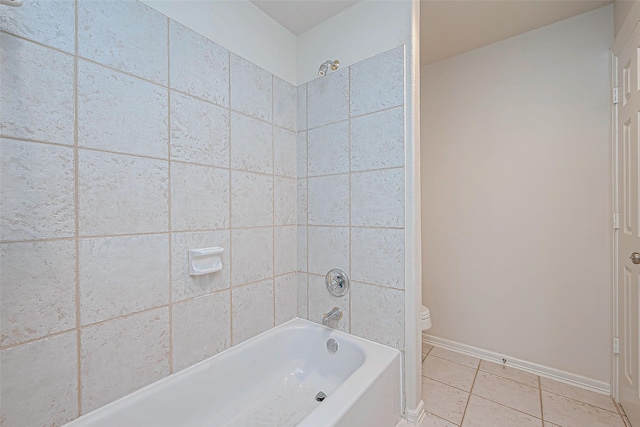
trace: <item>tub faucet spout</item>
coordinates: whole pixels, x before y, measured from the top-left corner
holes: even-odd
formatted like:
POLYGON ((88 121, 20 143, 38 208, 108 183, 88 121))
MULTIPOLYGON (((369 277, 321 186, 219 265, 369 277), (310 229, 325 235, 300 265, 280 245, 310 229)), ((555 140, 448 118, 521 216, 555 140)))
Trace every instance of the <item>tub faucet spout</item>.
POLYGON ((322 324, 325 326, 330 326, 330 322, 336 322, 343 318, 343 314, 342 312, 338 307, 334 307, 330 312, 326 313, 323 315, 322 324))

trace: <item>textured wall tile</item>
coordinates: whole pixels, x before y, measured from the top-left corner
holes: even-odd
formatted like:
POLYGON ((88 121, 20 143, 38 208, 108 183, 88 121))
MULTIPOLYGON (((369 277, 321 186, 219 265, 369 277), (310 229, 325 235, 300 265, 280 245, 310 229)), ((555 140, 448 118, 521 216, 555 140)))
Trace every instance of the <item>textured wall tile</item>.
POLYGON ((355 116, 402 105, 404 101, 404 47, 400 46, 351 66, 351 115, 355 116))
POLYGON ((169 235, 161 235, 128 236, 104 238, 80 239, 79 250, 80 314, 82 326, 163 305, 169 303, 169 235))
POLYGON ((389 287, 404 289, 404 229, 353 228, 351 232, 352 246, 351 250, 352 270, 352 279, 358 281, 389 287))
POLYGON ((229 141, 230 135, 228 110, 180 93, 171 91, 171 152, 172 160, 178 160, 220 167, 229 167, 229 141))
POLYGON ((4 139, 0 141, 0 163, 0 237, 3 241, 69 237, 75 234, 74 217, 74 165, 73 152, 71 148, 4 139))
POLYGON ((297 182, 297 224, 307 224, 308 218, 308 193, 307 189, 308 183, 308 179, 298 179, 297 182))
POLYGON ((215 230, 215 231, 184 233, 172 233, 172 256, 171 261, 173 302, 192 297, 206 294, 230 287, 230 271, 231 265, 230 234, 229 230, 215 230), (203 275, 193 276, 189 275, 188 253, 189 249, 207 248, 208 247, 222 247, 225 251, 221 254, 223 269, 220 271, 203 275))
POLYGON ((318 177, 308 179, 308 221, 310 225, 341 225, 345 226, 349 225, 349 174, 341 175, 318 177))
POLYGON ((404 227, 404 169, 392 169, 371 172, 351 173, 351 224, 357 226, 404 227))
POLYGON ((329 312, 332 308, 336 307, 340 308, 343 314, 343 318, 337 322, 337 329, 349 333, 350 331, 349 293, 341 297, 335 297, 331 295, 326 287, 324 274, 321 276, 309 274, 308 288, 309 296, 308 320, 322 324, 322 319, 324 314, 329 312))
POLYGON ((344 121, 311 130, 308 133, 308 175, 313 176, 344 173, 349 172, 349 121, 344 121))
POLYGON ((78 66, 78 144, 82 146, 112 151, 164 158, 166 159, 168 151, 167 118, 168 102, 166 89, 145 81, 80 59, 78 66))
POLYGON ((168 162, 117 154, 79 150, 79 215, 80 235, 87 236, 168 231, 168 162))
POLYGON ((290 131, 276 127, 274 127, 274 139, 273 143, 274 147, 274 173, 276 174, 295 178, 297 170, 297 137, 295 132, 290 131))
POLYGON ((268 121, 272 121, 272 74, 256 65, 232 53, 231 56, 231 108, 249 115, 268 121))
POLYGON ((402 350, 404 349, 404 320, 405 316, 404 303, 404 291, 365 284, 357 282, 352 282, 351 297, 351 333, 364 338, 402 350))
POLYGON ((0 9, 0 30, 8 32, 74 54, 75 46, 75 5, 73 0, 31 0, 23 3, 21 7, 7 7, 0 9))
POLYGON ((273 173, 273 144, 272 125, 264 122, 232 111, 231 116, 231 168, 257 172, 273 173))
POLYGON ((171 87, 226 107, 229 107, 229 51, 219 45, 173 20, 170 20, 170 83, 171 87))
POLYGON ((291 226, 275 227, 275 233, 274 237, 275 247, 275 257, 274 274, 279 275, 297 271, 297 247, 296 243, 297 237, 297 233, 296 226, 291 226))
POLYGON ((353 119, 351 123, 351 170, 355 171, 399 167, 404 166, 404 108, 399 107, 392 109, 353 119))
POLYGON ((2 380, 0 387, 0 400, 2 404, 0 411, 0 417, 3 427, 17 427, 43 425, 52 426, 62 425, 78 416, 77 377, 77 356, 76 331, 71 332, 5 350, 0 353, 0 376, 2 380))
POLYGON ((301 318, 308 319, 308 274, 297 272, 297 316, 301 318))
POLYGON ((334 227, 309 227, 308 232, 308 268, 310 273, 319 274, 324 276, 331 268, 339 268, 349 274, 350 270, 349 259, 349 229, 345 227, 340 228, 334 227))
POLYGON ((198 230, 227 228, 229 224, 229 174, 228 170, 211 167, 171 162, 171 226, 173 231, 198 230))
POLYGON ((308 226, 297 226, 297 271, 307 272, 307 257, 308 243, 307 245, 308 237, 308 226))
POLYGON ((318 78, 312 81, 307 84, 308 98, 308 128, 310 129, 330 123, 347 119, 349 116, 349 69, 345 68, 318 78))
POLYGON ((220 352, 230 347, 230 331, 231 327, 230 310, 230 293, 226 291, 204 296, 174 304, 172 314, 173 357, 174 371, 179 371, 220 352))
POLYGON ((274 221, 275 225, 292 225, 296 224, 297 188, 297 180, 293 178, 274 177, 274 221))
POLYGON ((81 351, 82 407, 83 413, 87 413, 170 374, 169 359, 169 324, 168 307, 125 317, 85 328, 81 330, 81 351))
POLYGON ((0 133, 10 137, 15 137, 73 145, 74 117, 73 86, 73 57, 5 34, 0 34, 0 97, 0 109, 2 113, 0 120, 0 133))
POLYGON ((168 72, 167 46, 168 38, 167 30, 168 18, 140 2, 134 1, 99 1, 83 0, 78 2, 78 52, 80 56, 151 80, 166 85, 168 72))
POLYGON ((273 225, 273 177, 260 174, 231 171, 232 207, 232 227, 248 227, 273 225))
POLYGON ((232 230, 232 285, 237 286, 273 276, 273 227, 267 228, 259 228, 239 230, 232 230))
POLYGON ((297 317, 297 275, 296 272, 277 277, 275 279, 275 324, 278 325, 297 317))
POLYGON ((308 163, 307 132, 306 131, 302 132, 297 132, 297 171, 296 178, 303 178, 307 176, 308 172, 308 163))
POLYGON ((303 131, 307 129, 307 84, 298 86, 296 89, 297 93, 296 111, 297 131, 303 131))
POLYGON ((269 279, 252 284, 232 289, 232 313, 233 335, 233 345, 236 345, 261 333, 273 327, 274 325, 274 307, 273 280, 269 279))
POLYGON ((296 87, 281 79, 274 76, 273 83, 273 120, 274 124, 285 128, 292 131, 296 131, 296 112, 297 92, 296 87))
POLYGON ((8 346, 54 333, 74 328, 76 323, 76 306, 75 295, 76 291, 75 268, 75 244, 72 240, 4 244, 0 245, 0 327, 0 346, 8 346))

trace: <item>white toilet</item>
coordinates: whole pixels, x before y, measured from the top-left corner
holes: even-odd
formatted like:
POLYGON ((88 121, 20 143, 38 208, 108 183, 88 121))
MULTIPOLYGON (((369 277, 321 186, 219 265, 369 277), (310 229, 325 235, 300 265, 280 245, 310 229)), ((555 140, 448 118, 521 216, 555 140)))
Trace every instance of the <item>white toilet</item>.
POLYGON ((431 328, 432 326, 431 318, 429 309, 426 306, 422 305, 421 318, 422 331, 425 331, 431 328))

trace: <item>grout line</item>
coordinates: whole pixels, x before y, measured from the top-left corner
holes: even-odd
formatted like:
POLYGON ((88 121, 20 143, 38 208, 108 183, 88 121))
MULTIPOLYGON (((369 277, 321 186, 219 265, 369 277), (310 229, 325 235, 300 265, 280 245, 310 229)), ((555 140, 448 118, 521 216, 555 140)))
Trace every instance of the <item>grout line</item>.
MULTIPOLYGON (((271 148, 272 154, 271 158, 272 166, 272 197, 271 201, 272 217, 272 296, 273 318, 273 322, 272 326, 276 326, 276 288, 275 284, 276 266, 276 238, 275 215, 275 178, 274 178, 276 169, 275 160, 275 132, 273 124, 271 126, 271 148)), ((271 113, 272 121, 274 118, 274 77, 272 73, 271 78, 271 90, 272 94, 271 99, 271 113)))
POLYGON ((472 383, 471 387, 469 390, 468 394, 468 398, 463 412, 463 416, 461 420, 460 421, 460 426, 464 425, 463 424, 472 394, 473 388, 474 390, 476 380, 479 372, 480 363, 479 361, 472 383))
POLYGON ((171 20, 167 17, 167 147, 168 169, 167 192, 168 228, 169 282, 168 305, 169 361, 169 370, 170 374, 174 373, 173 317, 173 285, 172 258, 172 243, 173 239, 172 228, 172 208, 171 153, 171 65, 171 46, 170 42, 171 28, 171 20))
MULTIPOLYGON (((228 172, 229 190, 229 246, 229 265, 229 321, 229 348, 234 346, 233 337, 233 291, 233 258, 232 256, 233 240, 232 200, 232 171, 230 168, 228 172)), ((228 100, 229 108, 227 116, 227 122, 229 131, 228 140, 228 161, 229 167, 231 167, 232 155, 232 134, 233 130, 231 124, 231 98, 232 94, 231 53, 227 49, 227 62, 229 65, 227 70, 228 92, 228 100)))
MULTIPOLYGON (((370 112, 358 115, 351 115, 350 110, 348 113, 348 117, 333 121, 325 123, 312 127, 308 127, 308 124, 306 130, 309 131, 316 130, 326 126, 334 125, 351 119, 357 119, 365 117, 374 115, 378 113, 386 112, 391 110, 404 107, 404 104, 405 103, 370 112)), ((350 92, 348 96, 350 102, 350 92)), ((349 80, 349 87, 350 85, 350 78, 349 80)))
MULTIPOLYGON (((351 145, 352 141, 351 136, 351 127, 352 125, 350 111, 347 123, 348 153, 347 152, 348 174, 348 200, 347 202, 349 231, 348 236, 348 255, 349 259, 348 263, 349 269, 348 274, 352 277, 352 226, 352 186, 351 153, 351 145)), ((352 301, 353 283, 350 283, 348 307, 349 307, 349 331, 351 334, 351 329, 353 318, 352 301)), ((350 110, 351 100, 351 67, 347 67, 347 89, 349 110, 350 110)), ((404 371, 402 375, 404 379, 404 371)))
MULTIPOLYGON (((76 25, 74 37, 75 39, 74 52, 69 52, 53 46, 34 40, 28 38, 22 35, 15 34, 7 31, 3 29, 0 29, 0 34, 2 34, 16 38, 54 51, 73 57, 77 56, 77 25, 76 25)), ((77 24, 77 8, 75 8, 75 20, 75 24, 77 24)))
MULTIPOLYGON (((358 170, 351 170, 351 166, 349 164, 349 171, 345 172, 327 174, 309 175, 308 177, 309 179, 329 177, 340 176, 355 174, 375 172, 383 171, 396 170, 403 170, 406 168, 403 166, 395 166, 383 168, 368 169, 358 170)), ((350 135, 349 138, 350 140, 350 135)))
POLYGON ((541 381, 540 376, 537 377, 538 383, 538 387, 540 403, 540 414, 542 421, 542 426, 544 427, 544 412, 543 403, 542 392, 541 381))
POLYGON ((74 326, 67 329, 59 331, 42 336, 37 337, 14 343, 7 345, 0 346, 0 351, 10 350, 24 345, 28 345, 34 343, 47 339, 55 338, 62 335, 76 331, 77 335, 79 332, 78 326, 74 326))
POLYGON ((74 214, 75 218, 74 225, 75 261, 75 291, 76 325, 77 375, 77 413, 79 417, 82 413, 82 371, 81 320, 80 258, 79 219, 79 161, 78 138, 78 57, 79 46, 78 27, 78 0, 74 0, 74 29, 73 80, 74 124, 74 129, 73 133, 74 141, 73 149, 74 167, 74 214))

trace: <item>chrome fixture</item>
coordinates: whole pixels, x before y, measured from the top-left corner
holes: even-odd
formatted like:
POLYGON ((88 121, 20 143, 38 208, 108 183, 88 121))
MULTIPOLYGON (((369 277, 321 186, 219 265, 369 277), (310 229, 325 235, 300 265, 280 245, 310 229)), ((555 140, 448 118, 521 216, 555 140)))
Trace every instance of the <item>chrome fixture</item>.
POLYGON ((327 288, 332 295, 337 297, 341 297, 347 294, 349 287, 350 282, 348 277, 345 272, 339 269, 331 269, 327 274, 325 278, 325 283, 327 288))
POLYGON ((342 311, 337 307, 335 307, 328 313, 323 314, 322 323, 324 326, 333 327, 329 324, 332 322, 335 324, 338 321, 342 319, 343 315, 342 311))
POLYGON ((337 352, 338 348, 338 344, 336 340, 332 338, 331 338, 327 341, 326 345, 327 349, 328 350, 330 354, 334 354, 337 352))
POLYGON ((319 76, 324 76, 327 74, 329 67, 332 71, 336 71, 340 65, 338 60, 328 60, 321 64, 321 65, 318 72, 319 76))
POLYGON ((640 264, 640 253, 636 252, 633 252, 629 258, 630 258, 633 264, 640 264))

